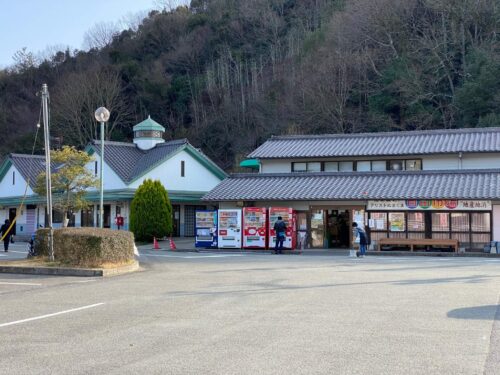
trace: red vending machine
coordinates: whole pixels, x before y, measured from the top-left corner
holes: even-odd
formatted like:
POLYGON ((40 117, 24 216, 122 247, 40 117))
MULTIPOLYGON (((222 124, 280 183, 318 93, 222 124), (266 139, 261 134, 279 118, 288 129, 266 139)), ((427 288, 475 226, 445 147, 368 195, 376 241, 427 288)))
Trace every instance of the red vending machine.
POLYGON ((269 248, 274 248, 276 241, 276 234, 273 228, 275 223, 278 219, 280 215, 287 225, 286 236, 283 247, 287 249, 295 249, 297 240, 296 231, 296 213, 292 208, 274 207, 269 208, 269 237, 268 235, 269 243, 269 248))
POLYGON ((267 208, 249 207, 245 207, 243 210, 243 248, 249 248, 264 249, 266 248, 267 234, 267 208))

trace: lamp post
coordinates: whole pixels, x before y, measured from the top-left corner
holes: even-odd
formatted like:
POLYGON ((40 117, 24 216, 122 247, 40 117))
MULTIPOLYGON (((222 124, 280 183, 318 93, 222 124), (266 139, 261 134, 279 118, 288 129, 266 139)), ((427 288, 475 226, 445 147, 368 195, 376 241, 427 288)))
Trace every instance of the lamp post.
POLYGON ((103 173, 104 153, 104 136, 105 122, 109 121, 110 113, 105 107, 99 107, 95 112, 95 116, 96 120, 100 122, 101 149, 100 162, 100 198, 99 221, 99 227, 103 229, 103 219, 104 211, 103 207, 104 193, 103 173))

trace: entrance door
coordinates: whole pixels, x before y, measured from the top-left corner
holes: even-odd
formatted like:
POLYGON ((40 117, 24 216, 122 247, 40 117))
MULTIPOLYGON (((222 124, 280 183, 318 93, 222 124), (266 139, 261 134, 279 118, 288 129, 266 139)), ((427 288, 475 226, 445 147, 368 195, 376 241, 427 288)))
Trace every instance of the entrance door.
POLYGON ((350 218, 350 211, 343 209, 334 209, 332 210, 328 210, 327 213, 328 231, 327 236, 329 248, 350 248, 350 233, 351 229, 350 218))
POLYGON ((173 226, 173 231, 172 235, 175 237, 179 237, 180 235, 180 206, 178 205, 174 205, 172 206, 173 226))
POLYGON ((81 226, 84 227, 94 227, 94 209, 93 211, 94 206, 89 206, 88 208, 84 209, 81 210, 81 226))
POLYGON ((108 204, 103 206, 104 208, 104 216, 103 227, 106 228, 111 228, 111 205, 108 204))
MULTIPOLYGON (((12 223, 16 217, 17 215, 17 209, 15 208, 10 208, 9 211, 9 221, 12 223)), ((16 226, 15 224, 12 228, 12 234, 15 235, 16 235, 16 226)))
POLYGON ((311 209, 311 246, 314 248, 325 248, 325 210, 321 209, 311 209))

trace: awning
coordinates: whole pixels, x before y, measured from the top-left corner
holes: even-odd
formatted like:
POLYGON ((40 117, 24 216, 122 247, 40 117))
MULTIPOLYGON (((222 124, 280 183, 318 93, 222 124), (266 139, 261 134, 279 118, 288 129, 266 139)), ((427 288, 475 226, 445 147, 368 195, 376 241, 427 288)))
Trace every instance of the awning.
POLYGON ((259 170, 260 168, 260 163, 258 159, 247 159, 240 162, 240 167, 243 167, 255 169, 259 170))

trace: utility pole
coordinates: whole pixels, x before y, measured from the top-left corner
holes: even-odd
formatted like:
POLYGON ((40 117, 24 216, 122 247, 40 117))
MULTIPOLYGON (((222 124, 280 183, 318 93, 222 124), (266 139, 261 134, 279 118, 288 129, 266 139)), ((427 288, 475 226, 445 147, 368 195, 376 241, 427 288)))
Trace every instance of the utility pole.
POLYGON ((42 84, 42 106, 44 130, 45 163, 46 181, 47 214, 48 224, 49 232, 48 244, 49 250, 49 261, 54 261, 53 236, 52 197, 51 170, 50 142, 49 125, 49 111, 48 107, 49 95, 47 84, 42 84))

